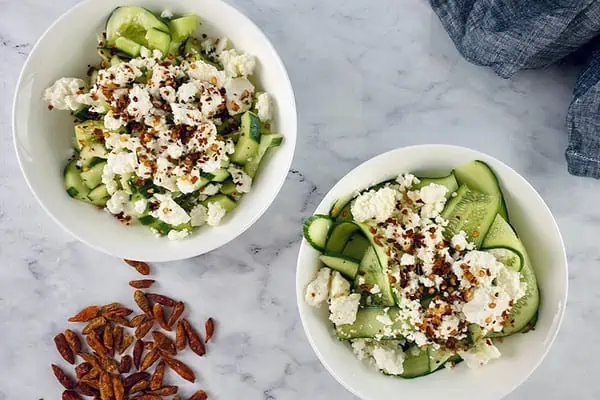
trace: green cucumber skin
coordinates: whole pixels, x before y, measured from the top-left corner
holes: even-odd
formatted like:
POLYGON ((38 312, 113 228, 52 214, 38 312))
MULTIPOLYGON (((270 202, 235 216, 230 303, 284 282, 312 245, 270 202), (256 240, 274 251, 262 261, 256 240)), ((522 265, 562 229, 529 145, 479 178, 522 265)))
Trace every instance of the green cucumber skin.
POLYGON ((320 252, 323 252, 325 244, 326 244, 327 236, 333 222, 328 215, 319 214, 315 214, 307 219, 304 223, 303 227, 303 231, 304 237, 309 243, 313 248, 320 252), (326 226, 327 232, 323 234, 323 238, 322 243, 318 242, 313 238, 311 234, 310 229, 313 223, 318 220, 322 220, 327 222, 328 226, 326 226))
POLYGON ((336 253, 342 253, 343 250, 350 238, 355 232, 360 230, 360 228, 357 224, 350 222, 339 222, 341 223, 336 223, 332 226, 327 239, 325 247, 325 252, 336 253))

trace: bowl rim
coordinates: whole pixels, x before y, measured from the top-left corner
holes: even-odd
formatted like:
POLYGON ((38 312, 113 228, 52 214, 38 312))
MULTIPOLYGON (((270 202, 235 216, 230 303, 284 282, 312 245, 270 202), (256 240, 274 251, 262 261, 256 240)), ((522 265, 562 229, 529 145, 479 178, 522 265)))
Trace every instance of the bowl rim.
MULTIPOLYGON (((23 165, 23 161, 17 142, 17 103, 22 87, 25 72, 28 68, 32 57, 38 49, 41 43, 52 30, 71 14, 98 1, 96 0, 83 0, 69 8, 51 23, 39 37, 29 53, 20 71, 15 88, 12 101, 12 113, 11 117, 13 149, 16 155, 20 171, 30 191, 46 214, 50 216, 53 221, 66 232, 79 241, 103 253, 121 258, 124 254, 116 254, 103 246, 92 242, 76 234, 55 215, 48 208, 26 174, 23 165)), ((261 28, 248 16, 232 5, 222 0, 211 0, 233 13, 237 13, 241 18, 245 18, 252 27, 257 30, 268 50, 272 55, 277 68, 281 70, 283 78, 291 96, 289 104, 284 105, 292 110, 293 119, 290 124, 293 128, 294 134, 293 141, 286 140, 287 145, 291 146, 290 151, 291 157, 286 161, 285 170, 289 172, 293 162, 297 143, 298 123, 298 116, 296 100, 293 86, 285 65, 271 41, 261 28)), ((256 206, 256 211, 250 219, 244 224, 236 224, 235 234, 216 247, 200 250, 200 252, 164 252, 165 257, 153 257, 146 259, 135 257, 141 261, 158 262, 178 261, 195 257, 208 253, 224 246, 233 241, 253 226, 265 213, 275 201, 279 195, 286 181, 287 174, 282 174, 277 181, 269 182, 272 186, 277 188, 273 197, 267 201, 263 202, 256 206)))
MULTIPOLYGON (((541 203, 550 217, 550 221, 560 240, 561 246, 562 262, 565 267, 562 279, 565 285, 564 297, 559 301, 564 305, 560 308, 559 315, 554 315, 558 320, 555 330, 547 341, 543 353, 535 363, 527 374, 523 375, 519 380, 515 380, 511 387, 502 396, 506 396, 523 384, 543 362, 554 343, 562 326, 566 309, 569 289, 568 268, 568 262, 565 244, 557 222, 549 207, 534 187, 520 174, 511 167, 497 158, 478 150, 462 146, 431 143, 433 144, 422 144, 398 147, 374 156, 362 162, 339 179, 336 182, 324 196, 311 215, 316 214, 319 209, 328 207, 324 200, 338 187, 340 182, 377 159, 387 157, 392 153, 422 149, 443 149, 463 151, 465 150, 481 154, 507 168, 518 179, 527 185, 541 203)), ((304 332, 314 353, 331 376, 344 388, 361 399, 365 399, 359 391, 344 381, 334 370, 319 350, 307 325, 304 298, 305 285, 300 280, 301 260, 304 254, 312 248, 303 235, 297 258, 295 279, 297 310, 300 317, 304 332)))

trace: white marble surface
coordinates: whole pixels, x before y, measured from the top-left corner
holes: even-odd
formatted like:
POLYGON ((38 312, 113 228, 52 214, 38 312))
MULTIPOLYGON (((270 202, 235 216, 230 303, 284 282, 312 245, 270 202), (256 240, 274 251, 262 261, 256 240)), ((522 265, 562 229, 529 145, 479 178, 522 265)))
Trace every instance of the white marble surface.
MULTIPOLYGON (((198 321, 213 315, 218 321, 217 341, 209 348, 210 356, 193 362, 200 376, 199 384, 217 399, 353 399, 323 370, 306 340, 296 310, 294 291, 295 260, 301 235, 300 225, 336 180, 360 162, 386 150, 409 144, 439 142, 470 146, 500 158, 526 177, 540 192, 556 216, 565 238, 570 262, 571 295, 563 329, 545 362, 522 387, 512 394, 510 399, 600 399, 600 384, 594 372, 600 352, 594 343, 600 323, 598 300, 600 248, 597 237, 600 226, 600 182, 569 176, 563 155, 567 140, 564 121, 575 71, 555 69, 523 72, 510 81, 502 80, 489 71, 466 63, 459 57, 424 0, 366 2, 358 0, 230 0, 263 28, 285 61, 296 91, 300 119, 298 153, 284 189, 266 215, 241 237, 226 248, 196 259, 153 266, 162 291, 180 295, 192 308, 191 318, 198 321)), ((52 21, 77 1, 0 0, 0 91, 6 99, 0 103, 0 307, 0 399, 57 399, 60 392, 49 370, 49 363, 58 360, 51 337, 65 326, 65 317, 85 304, 119 299, 131 304, 127 281, 136 275, 116 259, 100 254, 66 235, 44 213, 30 194, 19 171, 11 143, 11 100, 18 73, 33 43, 52 21)))

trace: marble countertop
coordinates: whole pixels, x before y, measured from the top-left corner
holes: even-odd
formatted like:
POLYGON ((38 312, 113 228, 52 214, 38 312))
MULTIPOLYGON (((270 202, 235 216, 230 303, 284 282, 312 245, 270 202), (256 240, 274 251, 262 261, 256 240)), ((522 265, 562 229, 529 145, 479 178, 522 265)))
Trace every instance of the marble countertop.
MULTIPOLYGON (((588 345, 600 326, 599 292, 600 281, 598 233, 600 226, 600 182, 569 176, 563 154, 566 144, 565 117, 576 72, 562 67, 521 73, 511 80, 503 80, 488 70, 462 61, 424 0, 366 2, 358 0, 252 0, 229 0, 259 24, 273 42, 287 66, 296 91, 300 121, 297 154, 283 191, 263 218, 228 247, 191 260, 153 265, 160 291, 176 294, 189 304, 193 321, 212 316, 218 321, 218 333, 209 357, 194 361, 200 384, 216 399, 354 399, 322 367, 307 342, 296 309, 294 290, 295 262, 301 236, 300 225, 332 185, 349 170, 374 155, 404 145, 438 142, 469 146, 488 153, 511 165, 537 188, 555 214, 566 241, 570 266, 570 298, 563 329, 544 363, 523 386, 510 395, 509 399, 595 399, 600 398, 600 384, 593 369, 600 357, 600 348, 588 345)), ((48 218, 29 192, 19 170, 11 141, 11 101, 18 74, 33 43, 54 20, 77 0, 34 1, 0 1, 0 90, 6 97, 0 104, 0 303, 0 400, 58 399, 60 391, 48 368, 50 363, 58 360, 51 338, 66 325, 65 318, 82 305, 119 300, 132 304, 126 282, 137 275, 119 260, 97 252, 70 237, 48 218)))

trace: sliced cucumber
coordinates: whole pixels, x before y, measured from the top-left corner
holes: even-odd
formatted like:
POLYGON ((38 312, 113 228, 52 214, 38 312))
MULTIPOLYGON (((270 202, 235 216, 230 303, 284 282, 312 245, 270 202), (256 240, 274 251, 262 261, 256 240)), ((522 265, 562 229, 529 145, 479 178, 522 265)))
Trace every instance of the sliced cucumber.
POLYGON ((343 255, 358 261, 362 260, 367 250, 370 245, 369 241, 366 239, 362 233, 354 233, 348 241, 345 246, 342 252, 343 255))
POLYGON ((242 116, 241 121, 241 135, 235 147, 235 152, 230 156, 231 161, 241 165, 244 165, 257 155, 261 138, 262 125, 257 115, 247 110, 242 116))
POLYGON ((283 140, 283 136, 279 134, 265 134, 261 136, 259 147, 256 154, 248 161, 244 167, 244 171, 251 177, 255 176, 264 157, 268 151, 270 149, 278 147, 282 144, 283 140))
POLYGON ((429 359, 429 368, 430 372, 434 372, 441 367, 447 362, 457 357, 456 354, 450 351, 442 349, 435 349, 431 346, 428 347, 429 359))
POLYGON ((371 226, 365 223, 357 224, 361 229, 363 233, 368 240, 371 246, 367 250, 361 262, 359 269, 359 275, 361 272, 365 273, 364 279, 373 281, 365 283, 372 284, 377 284, 382 291, 370 299, 375 301, 375 304, 379 304, 389 306, 394 305, 395 302, 388 274, 388 257, 383 246, 375 240, 373 232, 371 232, 371 226))
POLYGON ((326 253, 341 253, 346 245, 350 238, 355 232, 360 230, 360 227, 356 224, 352 222, 343 222, 333 225, 329 233, 325 248, 326 253))
POLYGON ((218 194, 213 196, 212 196, 201 203, 205 206, 207 206, 212 203, 216 203, 221 205, 228 213, 232 211, 236 208, 238 204, 233 200, 227 196, 222 194, 218 194))
POLYGON ((340 221, 353 221, 353 216, 351 210, 351 201, 350 201, 342 208, 337 216, 337 220, 340 221))
POLYGON ((169 47, 169 54, 173 55, 174 56, 178 56, 183 55, 182 48, 183 42, 179 42, 174 40, 172 40, 169 47))
POLYGON ((155 49, 160 51, 164 55, 168 54, 170 48, 171 40, 171 35, 168 33, 158 29, 154 28, 150 28, 146 33, 145 38, 148 45, 151 49, 155 49))
POLYGON ((483 193, 497 196, 500 200, 499 213, 506 220, 508 220, 508 216, 503 196, 497 177, 489 166, 483 161, 476 160, 458 167, 453 172, 459 184, 461 185, 465 184, 471 189, 483 193))
POLYGON ((426 186, 430 184, 436 184, 441 185, 447 188, 448 190, 445 197, 448 199, 452 196, 452 193, 456 192, 459 186, 457 181, 453 173, 450 173, 447 177, 434 178, 430 178, 426 177, 420 178, 419 177, 420 183, 414 185, 413 189, 419 189, 426 186))
POLYGON ((333 223, 332 219, 327 215, 321 215, 317 214, 310 217, 305 221, 303 228, 304 238, 310 243, 312 247, 321 252, 323 252, 327 239, 329 231, 333 223))
POLYGON ((142 45, 147 45, 145 36, 147 31, 153 28, 169 33, 169 26, 147 9, 137 6, 123 6, 115 9, 110 16, 106 25, 106 39, 109 44, 113 44, 117 38, 122 36, 132 40, 142 45))
POLYGON ((118 37, 115 41, 115 48, 119 49, 129 56, 133 58, 138 57, 140 53, 142 46, 138 43, 132 40, 125 37, 118 37))
POLYGON ((371 292, 362 293, 363 297, 363 302, 368 306, 391 306, 395 305, 395 301, 388 275, 378 257, 377 252, 374 246, 370 246, 367 250, 359 266, 357 274, 354 281, 354 286, 357 292, 362 292, 362 284, 367 285, 369 290, 377 285, 380 292, 372 294, 371 292))
POLYGON ((404 378, 409 379, 423 376, 430 373, 430 358, 427 346, 420 349, 416 346, 413 346, 405 352, 406 357, 404 360, 403 366, 404 372, 400 375, 404 378))
POLYGON ((348 194, 346 195, 341 197, 336 200, 333 204, 329 214, 333 218, 337 218, 346 205, 350 203, 353 198, 353 194, 348 194))
POLYGON ((494 248, 489 248, 485 249, 485 251, 495 256, 497 260, 503 264, 508 268, 517 272, 519 272, 523 269, 524 262, 522 254, 516 250, 511 248, 501 247, 494 248))
MULTIPOLYGON (((133 175, 134 174, 128 173, 130 174, 124 174, 120 176, 119 180, 121 188, 125 191, 130 194, 134 194, 134 190, 131 185, 131 179, 133 175)), ((143 196, 138 194, 141 198, 143 198, 143 196)))
POLYGON ((99 70, 96 68, 91 68, 90 77, 90 86, 92 86, 97 82, 99 74, 99 70))
POLYGON ((99 186, 92 190, 88 195, 89 200, 95 205, 104 207, 110 196, 105 185, 99 185, 99 186))
POLYGON ((512 228, 500 215, 497 215, 482 244, 482 248, 488 248, 505 247, 513 249, 521 254, 523 261, 523 266, 521 270, 521 281, 527 283, 527 288, 525 296, 518 300, 514 306, 509 316, 509 322, 501 332, 489 334, 490 337, 496 337, 507 336, 519 331, 526 327, 529 322, 533 319, 539 308, 540 296, 534 271, 525 247, 512 228))
POLYGON ((191 36, 197 28, 199 24, 199 20, 198 16, 194 15, 189 15, 181 17, 169 21, 169 25, 173 38, 173 40, 181 42, 191 36))
POLYGON ((359 309, 356 316, 355 322, 351 324, 341 325, 336 325, 336 334, 338 338, 343 340, 363 338, 377 338, 378 340, 387 339, 401 339, 394 335, 390 336, 385 334, 386 331, 390 332, 380 320, 387 314, 394 323, 391 327, 391 332, 399 329, 405 325, 406 321, 398 320, 399 312, 397 307, 388 307, 384 308, 370 307, 359 309))
POLYGON ((443 233, 449 238, 462 230, 466 232, 469 240, 473 242, 479 247, 492 223, 499 208, 500 204, 499 196, 482 193, 472 190, 467 185, 463 185, 458 189, 456 197, 451 197, 441 215, 450 222, 443 233))
POLYGON ((88 200, 87 196, 89 192, 89 188, 85 185, 81 178, 81 174, 76 164, 75 159, 67 164, 64 171, 64 178, 65 188, 69 196, 73 197, 77 199, 86 201, 88 200))
POLYGON ((358 270, 359 266, 355 261, 346 257, 341 256, 337 255, 328 255, 326 254, 319 257, 322 262, 327 266, 341 273, 345 276, 352 280, 354 279, 358 270))
POLYGON ((75 124, 74 128, 76 141, 78 149, 81 150, 86 146, 88 146, 92 143, 96 143, 101 141, 103 139, 103 135, 107 132, 102 121, 95 121, 90 120, 75 124))
POLYGON ((110 65, 113 66, 118 65, 124 62, 117 54, 113 55, 110 61, 110 65))
POLYGON ((81 172, 81 179, 89 189, 93 189, 97 187, 102 181, 102 176, 103 172, 106 162, 102 161, 102 162, 97 163, 89 168, 88 170, 81 172))
POLYGON ((231 196, 237 194, 237 187, 233 181, 231 180, 226 180, 223 184, 220 189, 220 192, 226 195, 231 196))
POLYGON ((89 166, 98 159, 107 159, 108 153, 105 147, 102 143, 96 142, 91 142, 91 143, 82 147, 80 151, 80 157, 83 166, 89 166))

